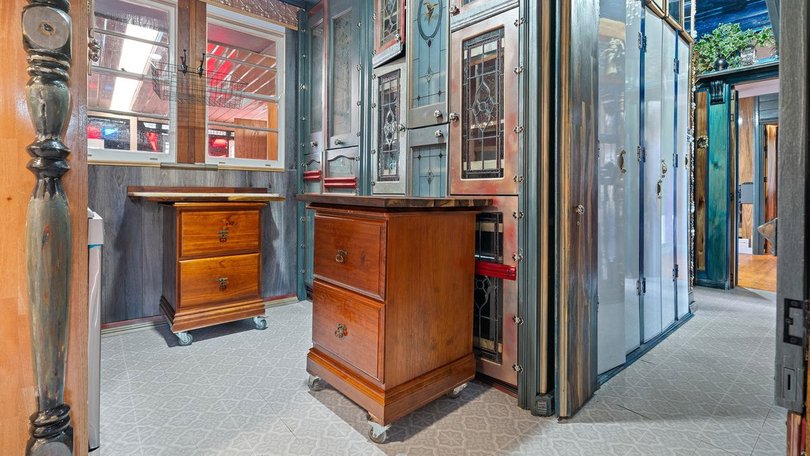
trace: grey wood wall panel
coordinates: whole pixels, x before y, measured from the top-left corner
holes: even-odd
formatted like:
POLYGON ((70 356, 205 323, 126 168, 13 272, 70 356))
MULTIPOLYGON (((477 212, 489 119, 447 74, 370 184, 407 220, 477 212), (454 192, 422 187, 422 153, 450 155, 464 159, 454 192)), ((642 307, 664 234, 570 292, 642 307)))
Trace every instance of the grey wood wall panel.
POLYGON ((773 94, 763 95, 758 97, 759 105, 759 117, 760 121, 767 120, 774 120, 778 119, 779 115, 778 92, 773 94))
POLYGON ((159 204, 129 199, 126 194, 127 187, 132 185, 155 186, 193 186, 262 187, 283 195, 288 199, 284 202, 271 204, 263 210, 263 296, 267 298, 295 294, 296 246, 295 207, 295 172, 289 170, 283 173, 147 168, 120 166, 91 166, 89 172, 89 206, 104 218, 105 243, 102 258, 102 322, 109 323, 159 315, 159 303, 162 290, 162 208, 159 204))

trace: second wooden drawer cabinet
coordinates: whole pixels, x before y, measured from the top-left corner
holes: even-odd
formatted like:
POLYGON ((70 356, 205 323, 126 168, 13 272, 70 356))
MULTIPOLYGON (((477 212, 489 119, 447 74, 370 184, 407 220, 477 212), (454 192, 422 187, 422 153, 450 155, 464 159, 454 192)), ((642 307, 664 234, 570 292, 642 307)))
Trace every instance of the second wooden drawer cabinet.
POLYGON ((266 205, 262 203, 176 203, 164 207, 164 280, 161 307, 182 346, 192 342, 188 330, 254 317, 257 328, 262 329, 267 325, 262 316, 265 308, 261 293, 261 210, 266 205))

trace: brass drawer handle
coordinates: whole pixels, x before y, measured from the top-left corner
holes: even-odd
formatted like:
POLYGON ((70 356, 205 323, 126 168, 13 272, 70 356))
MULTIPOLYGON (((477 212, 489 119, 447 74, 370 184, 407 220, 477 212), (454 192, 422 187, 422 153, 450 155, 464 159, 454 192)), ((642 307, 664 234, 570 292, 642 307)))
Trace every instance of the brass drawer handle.
POLYGON ((229 230, 224 228, 218 232, 219 236, 219 240, 222 244, 228 241, 229 234, 229 230))
POLYGON ((334 334, 339 339, 341 339, 347 335, 347 327, 343 324, 337 323, 337 328, 334 334))
POLYGON ((216 279, 219 283, 219 289, 222 291, 226 290, 229 284, 229 279, 226 277, 221 277, 216 279))
POLYGON ((342 249, 341 249, 339 250, 338 250, 336 255, 335 260, 338 263, 344 263, 347 255, 347 251, 342 249))

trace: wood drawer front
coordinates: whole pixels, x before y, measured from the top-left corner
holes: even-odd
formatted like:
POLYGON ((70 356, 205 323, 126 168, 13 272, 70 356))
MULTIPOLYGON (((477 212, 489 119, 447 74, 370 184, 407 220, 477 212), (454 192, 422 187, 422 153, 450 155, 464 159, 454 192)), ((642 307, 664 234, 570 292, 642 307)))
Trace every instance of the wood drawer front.
POLYGON ((382 353, 380 328, 382 307, 380 303, 358 295, 326 284, 316 280, 313 289, 313 342, 339 357, 344 361, 372 377, 382 381, 382 372, 380 358, 382 353))
POLYGON ((385 299, 385 263, 386 223, 382 220, 372 220, 316 215, 315 222, 314 263, 314 274, 317 278, 363 292, 378 299, 385 299))
POLYGON ((359 291, 381 300, 385 298, 385 246, 386 226, 384 220, 371 220, 315 215, 315 255, 314 274, 319 279, 359 291))
POLYGON ((187 307, 252 298, 260 299, 259 288, 260 253, 180 261, 179 265, 180 307, 187 307))
POLYGON ((180 213, 180 256, 184 257, 222 254, 234 252, 258 251, 260 243, 260 212, 256 210, 245 210, 231 211, 223 210, 221 211, 185 211, 180 213))

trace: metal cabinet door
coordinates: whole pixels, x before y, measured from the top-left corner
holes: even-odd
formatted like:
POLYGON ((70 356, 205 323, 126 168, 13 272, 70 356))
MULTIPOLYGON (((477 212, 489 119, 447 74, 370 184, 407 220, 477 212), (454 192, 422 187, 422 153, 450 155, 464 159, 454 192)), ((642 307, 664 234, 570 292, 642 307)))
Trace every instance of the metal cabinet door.
POLYGON ((476 230, 476 272, 474 284, 474 313, 473 344, 477 358, 477 371, 511 385, 517 385, 517 374, 513 367, 517 362, 517 326, 516 322, 518 293, 516 280, 518 264, 514 256, 518 251, 517 197, 494 197, 492 207, 477 215, 476 230))
POLYGON ((676 150, 676 69, 677 32, 668 26, 664 26, 662 36, 662 92, 661 115, 662 122, 661 139, 662 192, 661 202, 661 326, 663 331, 675 321, 676 298, 674 270, 676 264, 675 255, 675 220, 676 194, 675 166, 674 161, 676 150))
POLYGON ((519 28, 514 25, 520 15, 516 8, 452 33, 452 61, 450 73, 450 193, 458 195, 518 195, 519 137, 523 127, 518 123, 519 103, 518 77, 519 57, 519 28))
POLYGON ((450 0, 450 23, 451 31, 455 31, 467 26, 471 25, 510 9, 518 7, 518 0, 450 0))
POLYGON ((359 12, 354 1, 346 0, 335 0, 328 3, 327 10, 329 21, 327 27, 329 56, 328 60, 327 111, 328 149, 358 146, 359 142, 360 128, 360 78, 362 69, 360 65, 360 26, 359 12))
POLYGON ((643 268, 644 272, 643 317, 643 340, 646 342, 661 333, 661 283, 662 279, 661 262, 661 217, 663 181, 661 161, 662 123, 662 44, 663 20, 647 9, 645 21, 646 50, 644 57, 644 145, 645 155, 643 171, 643 268))
POLYGON ((689 311, 689 174, 688 161, 690 144, 689 131, 689 107, 692 93, 690 83, 690 45, 683 38, 679 38, 678 45, 678 59, 679 66, 677 80, 677 159, 675 168, 676 190, 677 199, 675 225, 676 258, 677 318, 683 318, 689 311))
POLYGON ((372 190, 374 194, 405 194, 407 179, 406 157, 407 153, 405 116, 406 118, 407 82, 407 75, 405 62, 382 66, 374 70, 372 77, 372 94, 373 98, 372 109, 372 190))
POLYGON ((309 80, 307 85, 307 107, 308 115, 303 116, 308 119, 309 142, 301 164, 303 168, 304 192, 309 193, 321 193, 322 170, 321 166, 325 139, 325 124, 324 120, 325 116, 324 98, 326 89, 324 77, 326 57, 325 52, 326 39, 323 4, 322 3, 310 10, 307 24, 308 34, 307 47, 305 51, 308 57, 309 69, 309 80))
POLYGON ((408 13, 408 25, 407 29, 408 43, 407 49, 408 73, 410 82, 408 104, 408 128, 417 128, 447 123, 447 109, 449 42, 449 21, 447 17, 447 0, 413 0, 407 5, 408 13))
POLYGON ((406 33, 406 4, 405 0, 374 0, 375 9, 374 12, 374 51, 372 62, 374 67, 381 65, 399 56, 404 49, 406 33))
POLYGON ((448 195, 447 152, 447 141, 448 129, 447 125, 441 125, 408 130, 408 172, 410 176, 408 180, 408 194, 417 197, 444 197, 448 195))

